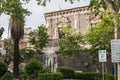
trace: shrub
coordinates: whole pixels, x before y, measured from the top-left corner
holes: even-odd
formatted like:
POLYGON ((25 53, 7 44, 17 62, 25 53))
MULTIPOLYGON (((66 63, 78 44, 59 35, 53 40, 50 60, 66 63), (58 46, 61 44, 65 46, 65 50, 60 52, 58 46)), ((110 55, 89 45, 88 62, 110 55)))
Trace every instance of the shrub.
POLYGON ((51 69, 49 68, 45 68, 40 72, 43 73, 50 73, 51 71, 51 69))
POLYGON ((41 73, 43 74, 39 74, 39 80, 62 80, 62 76, 61 73, 41 73))
POLYGON ((25 66, 25 73, 29 76, 33 78, 37 77, 39 72, 42 71, 42 64, 37 60, 33 59, 29 61, 25 66))
POLYGON ((104 75, 105 80, 114 80, 114 76, 112 74, 106 73, 104 75))
POLYGON ((14 80, 14 76, 12 74, 8 73, 7 73, 0 79, 3 80, 14 80))
POLYGON ((20 71, 20 78, 19 76, 20 80, 27 80, 27 76, 24 71, 20 71))
POLYGON ((72 79, 74 74, 74 72, 73 68, 67 66, 63 66, 61 67, 60 68, 59 66, 58 71, 61 72, 64 79, 72 79))
MULTIPOLYGON (((74 77, 74 79, 78 79, 91 80, 98 80, 102 77, 100 73, 94 72, 80 72, 82 73, 78 72, 75 72, 74 77)), ((104 78, 104 80, 114 80, 114 77, 110 74, 109 73, 105 73, 104 78)))
POLYGON ((81 79, 90 80, 99 79, 100 75, 100 73, 94 72, 75 72, 74 77, 74 79, 81 79))
POLYGON ((2 77, 7 71, 7 65, 3 62, 0 61, 0 77, 2 77))

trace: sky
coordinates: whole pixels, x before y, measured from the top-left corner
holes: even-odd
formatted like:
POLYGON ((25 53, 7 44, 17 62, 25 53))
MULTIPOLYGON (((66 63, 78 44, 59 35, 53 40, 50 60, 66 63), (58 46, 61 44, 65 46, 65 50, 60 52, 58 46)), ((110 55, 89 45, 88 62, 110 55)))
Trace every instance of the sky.
MULTIPOLYGON (((36 28, 42 24, 46 24, 45 23, 44 13, 55 11, 61 9, 66 9, 78 7, 83 6, 85 6, 89 4, 89 0, 81 0, 78 2, 77 0, 73 3, 75 4, 68 3, 70 2, 65 2, 65 0, 51 0, 51 2, 46 4, 48 5, 44 7, 42 6, 38 6, 36 1, 35 0, 31 0, 29 4, 23 6, 26 8, 32 13, 31 15, 26 17, 25 20, 26 22, 24 27, 26 28, 31 27, 33 29, 38 29, 36 28)), ((1 15, 0 20, 0 27, 4 27, 5 29, 4 34, 3 32, 2 39, 9 37, 8 36, 8 30, 9 16, 5 15, 1 15)))

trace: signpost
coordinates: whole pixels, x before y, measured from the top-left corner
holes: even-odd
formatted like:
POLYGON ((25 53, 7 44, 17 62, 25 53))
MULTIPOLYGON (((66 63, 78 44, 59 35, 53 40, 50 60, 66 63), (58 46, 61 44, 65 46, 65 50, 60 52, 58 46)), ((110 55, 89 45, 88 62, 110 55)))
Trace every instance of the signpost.
POLYGON ((111 40, 111 51, 112 55, 111 58, 112 56, 112 61, 114 64, 115 74, 114 72, 115 78, 115 80, 116 80, 116 76, 115 73, 116 75, 116 71, 115 67, 116 69, 115 63, 118 63, 118 80, 120 80, 120 68, 119 64, 120 60, 120 39, 113 39, 115 40, 111 40))
POLYGON ((120 62, 120 39, 114 39, 116 40, 111 40, 111 48, 112 58, 112 62, 120 62))
POLYGON ((104 62, 106 62, 107 61, 106 50, 99 50, 99 62, 102 62, 102 80, 104 80, 104 62))
POLYGON ((106 56, 106 50, 99 50, 99 62, 106 62, 107 61, 106 56))

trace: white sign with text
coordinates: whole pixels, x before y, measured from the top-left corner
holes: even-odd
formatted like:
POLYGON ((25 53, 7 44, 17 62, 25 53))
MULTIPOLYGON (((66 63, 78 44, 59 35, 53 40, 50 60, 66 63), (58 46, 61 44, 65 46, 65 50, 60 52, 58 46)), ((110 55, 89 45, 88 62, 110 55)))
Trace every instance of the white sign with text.
POLYGON ((112 62, 120 62, 120 39, 113 39, 115 40, 111 40, 111 52, 112 62))
POLYGON ((107 61, 106 50, 99 50, 99 62, 106 62, 107 61))

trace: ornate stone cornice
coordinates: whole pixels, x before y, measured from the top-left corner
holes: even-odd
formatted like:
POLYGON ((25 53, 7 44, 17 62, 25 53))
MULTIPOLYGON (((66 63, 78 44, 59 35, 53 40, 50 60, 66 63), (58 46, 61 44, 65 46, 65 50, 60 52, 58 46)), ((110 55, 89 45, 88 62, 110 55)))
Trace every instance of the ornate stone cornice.
POLYGON ((88 6, 83 6, 85 7, 80 7, 68 9, 62 10, 51 12, 46 13, 44 14, 45 18, 46 19, 60 17, 65 15, 69 15, 78 14, 76 13, 83 14, 91 12, 90 11, 88 6))

